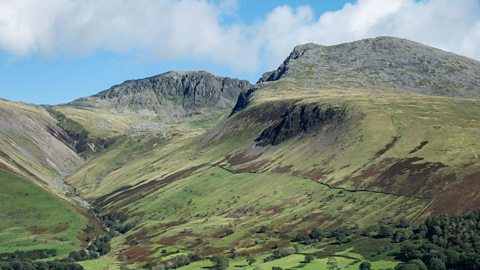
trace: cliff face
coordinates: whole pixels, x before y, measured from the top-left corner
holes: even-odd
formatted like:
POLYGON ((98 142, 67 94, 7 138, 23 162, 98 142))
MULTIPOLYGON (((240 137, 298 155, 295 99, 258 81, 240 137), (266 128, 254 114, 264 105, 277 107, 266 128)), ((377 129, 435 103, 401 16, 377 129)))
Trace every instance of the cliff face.
POLYGON ((410 92, 422 94, 474 98, 480 98, 480 62, 404 39, 389 37, 372 38, 333 46, 324 46, 313 44, 308 44, 297 46, 285 61, 280 65, 278 69, 264 74, 258 82, 266 82, 287 79, 295 80, 303 86, 309 87, 353 89, 357 88, 383 90, 391 90, 401 92, 410 92))
POLYGON ((165 113, 186 112, 193 112, 204 109, 212 109, 210 110, 232 108, 240 92, 250 89, 251 85, 248 81, 216 76, 207 72, 199 71, 193 72, 169 72, 143 79, 127 81, 119 85, 114 86, 93 96, 77 100, 72 103, 74 105, 83 105, 100 104, 121 112, 165 113))
POLYGON ((293 137, 304 134, 315 133, 320 129, 330 124, 337 126, 344 124, 347 119, 347 107, 336 107, 328 105, 316 104, 306 104, 304 105, 295 105, 290 108, 274 123, 262 131, 262 132, 258 138, 256 138, 257 145, 263 146, 268 145, 276 145, 293 137))

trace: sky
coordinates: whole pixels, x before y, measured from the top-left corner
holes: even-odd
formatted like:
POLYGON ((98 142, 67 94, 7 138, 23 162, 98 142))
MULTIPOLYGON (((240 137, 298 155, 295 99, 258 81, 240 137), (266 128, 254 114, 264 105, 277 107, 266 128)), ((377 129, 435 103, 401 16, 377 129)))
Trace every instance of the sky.
POLYGON ((480 59, 480 0, 296 0, 108 0, 0 0, 0 98, 40 104, 59 104, 96 93, 126 80, 146 77, 172 70, 205 70, 218 75, 240 78, 254 82, 265 72, 276 68, 288 55, 296 45, 311 42, 326 45, 330 45, 379 36, 395 36, 409 39, 476 59, 480 59))

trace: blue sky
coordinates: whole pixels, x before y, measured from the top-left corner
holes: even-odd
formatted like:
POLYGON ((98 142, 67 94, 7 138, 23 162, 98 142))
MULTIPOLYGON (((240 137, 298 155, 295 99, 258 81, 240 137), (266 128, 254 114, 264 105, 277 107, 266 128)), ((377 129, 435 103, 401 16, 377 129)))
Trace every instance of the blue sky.
MULTIPOLYGON (((213 73, 225 76, 235 76, 255 82, 264 71, 245 72, 234 72, 228 67, 211 63, 207 60, 170 59, 152 59, 136 51, 121 53, 99 50, 84 55, 35 55, 23 56, 13 55, 4 51, 0 53, 0 98, 42 104, 56 104, 70 101, 80 97, 94 94, 126 80, 146 77, 171 70, 206 70, 213 73)), ((276 7, 282 5, 289 5, 293 7, 303 5, 310 5, 315 9, 315 13, 322 13, 329 10, 335 10, 341 8, 346 1, 282 1, 264 0, 260 1, 248 0, 238 2, 238 9, 230 20, 250 23, 262 19, 265 15, 276 7)))
POLYGON ((301 1, 207 0, 154 0, 136 1, 95 0, 26 1, 31 4, 17 5, 18 1, 0 0, 0 98, 43 104, 56 104, 93 94, 129 79, 141 78, 172 70, 206 70, 216 74, 256 81, 262 73, 278 66, 296 44, 314 42, 327 45, 381 35, 401 36, 478 59, 480 55, 480 0, 445 1, 441 0, 361 0, 357 1, 305 0, 301 1))

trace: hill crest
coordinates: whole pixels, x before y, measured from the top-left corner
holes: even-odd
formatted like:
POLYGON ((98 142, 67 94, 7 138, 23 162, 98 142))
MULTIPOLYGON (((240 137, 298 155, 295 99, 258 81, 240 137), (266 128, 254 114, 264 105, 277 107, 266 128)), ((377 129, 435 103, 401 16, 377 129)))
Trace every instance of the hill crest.
POLYGON ((354 88, 391 90, 398 92, 408 92, 421 94, 471 98, 480 98, 480 62, 475 60, 438 49, 405 39, 393 37, 378 37, 330 46, 324 46, 311 43, 296 46, 292 52, 276 70, 265 73, 258 82, 262 83, 286 79, 295 81, 305 87, 356 89, 354 88))
POLYGON ((153 114, 166 113, 180 113, 193 112, 204 109, 213 110, 231 108, 240 92, 247 90, 251 85, 249 81, 217 76, 205 71, 170 71, 161 74, 141 79, 132 80, 128 80, 92 96, 78 99, 68 104, 75 106, 99 106, 106 107, 121 112, 136 112, 153 114))

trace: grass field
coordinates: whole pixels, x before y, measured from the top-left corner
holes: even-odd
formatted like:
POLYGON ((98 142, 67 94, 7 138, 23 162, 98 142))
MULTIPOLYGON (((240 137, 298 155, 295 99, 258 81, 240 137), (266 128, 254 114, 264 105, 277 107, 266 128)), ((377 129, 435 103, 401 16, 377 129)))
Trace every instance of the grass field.
POLYGON ((10 252, 18 250, 51 249, 57 249, 59 258, 66 255, 71 251, 80 249, 81 242, 78 238, 86 224, 85 218, 78 213, 75 209, 66 202, 45 190, 24 179, 4 171, 0 169, 0 252, 10 252))
MULTIPOLYGON (((237 269, 246 270, 253 270, 257 269, 266 270, 270 270, 274 267, 280 267, 283 269, 303 269, 312 270, 327 269, 329 258, 333 258, 338 268, 344 270, 358 270, 361 262, 365 261, 361 255, 347 250, 340 252, 327 256, 318 257, 308 263, 304 263, 305 254, 310 254, 302 250, 301 254, 295 254, 271 261, 263 262, 264 256, 257 256, 255 263, 248 265, 244 257, 238 257, 229 261, 229 270, 237 269)), ((371 261, 373 270, 392 269, 398 264, 398 262, 386 260, 379 260, 377 261, 371 261)), ((178 269, 182 270, 189 270, 207 268, 212 266, 212 262, 205 260, 196 262, 178 269)))
POLYGON ((80 265, 86 270, 119 270, 120 268, 119 263, 115 260, 107 256, 104 256, 98 259, 90 260, 79 262, 80 265))

